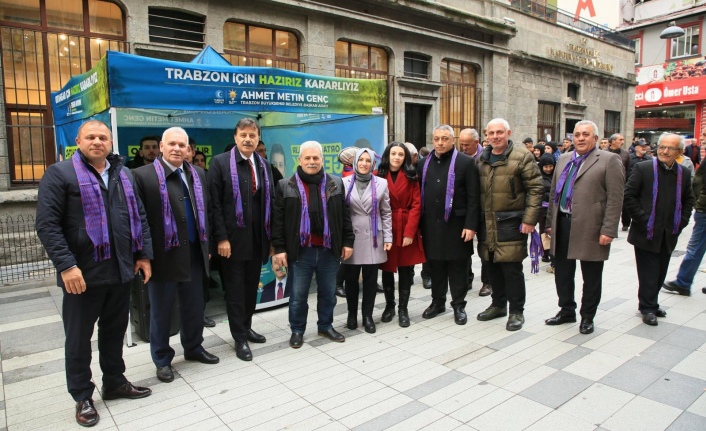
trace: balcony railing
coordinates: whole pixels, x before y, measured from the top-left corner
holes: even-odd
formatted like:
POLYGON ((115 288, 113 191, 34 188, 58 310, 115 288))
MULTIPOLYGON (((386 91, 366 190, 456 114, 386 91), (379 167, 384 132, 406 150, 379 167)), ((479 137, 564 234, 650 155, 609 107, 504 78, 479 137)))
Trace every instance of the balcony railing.
POLYGON ((547 5, 545 1, 535 0, 510 0, 510 7, 522 12, 560 25, 569 27, 588 34, 612 44, 629 48, 635 50, 635 41, 627 38, 624 36, 599 24, 580 18, 576 21, 574 14, 551 5, 547 5))

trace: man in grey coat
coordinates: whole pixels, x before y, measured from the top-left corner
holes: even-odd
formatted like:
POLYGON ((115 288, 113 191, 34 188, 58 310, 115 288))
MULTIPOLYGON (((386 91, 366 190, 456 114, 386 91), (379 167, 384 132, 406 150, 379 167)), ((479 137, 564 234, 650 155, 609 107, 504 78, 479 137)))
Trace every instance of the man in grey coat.
POLYGON ((612 152, 596 150, 597 126, 591 121, 585 120, 577 123, 574 130, 574 151, 563 154, 558 161, 552 183, 547 218, 548 225, 547 232, 551 237, 551 250, 556 262, 555 282, 561 309, 557 315, 545 321, 548 326, 576 322, 576 304, 574 300, 576 260, 580 261, 584 283, 581 310, 580 333, 589 334, 594 331, 593 319, 600 302, 604 261, 608 259, 611 241, 616 237, 621 214, 624 188, 624 172, 620 157, 612 152))

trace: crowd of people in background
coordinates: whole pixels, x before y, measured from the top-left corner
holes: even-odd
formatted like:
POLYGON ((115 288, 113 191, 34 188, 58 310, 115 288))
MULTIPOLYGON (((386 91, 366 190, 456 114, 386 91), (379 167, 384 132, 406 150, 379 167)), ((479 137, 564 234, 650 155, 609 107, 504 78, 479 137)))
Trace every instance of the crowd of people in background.
POLYGON ((169 345, 170 326, 177 297, 184 360, 216 365, 220 359, 203 348, 203 327, 216 324, 203 313, 210 269, 220 268, 230 332, 238 359, 249 362, 254 356, 249 344, 268 341, 252 327, 262 265, 270 262, 279 282, 268 295, 281 300, 285 294, 282 280, 288 278, 290 345, 294 350, 303 346, 313 275, 317 283, 317 334, 337 343, 346 339, 333 325, 337 293, 347 299, 346 329, 358 329, 359 306, 365 333, 376 333, 374 298, 380 289, 386 300, 379 322, 391 322, 397 313, 399 327, 410 327, 408 304, 416 265, 422 264, 422 286, 431 290, 431 302, 420 317, 430 320, 445 312, 448 294, 455 324, 467 324, 466 298, 474 280, 472 257, 476 253, 481 262, 481 297, 491 296, 489 306, 475 317, 481 322, 506 317, 507 331, 523 329, 526 298, 524 262, 530 256, 532 272, 538 271, 539 259, 549 263, 548 272, 553 272, 560 311, 545 321, 548 326, 579 322, 579 333, 591 334, 602 291, 602 273, 621 222, 634 248, 638 279, 637 304, 645 324, 655 326, 666 313, 657 302, 660 288, 689 297, 695 273, 706 251, 706 196, 702 144, 667 132, 651 144, 637 137, 627 149, 621 133, 599 139, 596 123, 586 120, 577 122, 571 138, 558 143, 528 138, 513 145, 511 125, 503 118, 492 119, 482 131, 463 129, 456 138, 454 128, 441 124, 432 131, 431 147, 391 141, 380 156, 363 144, 341 150, 342 178, 325 171, 322 145, 314 140, 301 143, 295 173, 286 176, 284 150, 277 144, 270 146, 269 159, 258 122, 245 117, 234 126, 234 143, 209 160, 183 128, 175 127, 142 139, 137 155, 128 163, 112 152, 112 133, 104 123, 90 119, 79 128, 72 158, 50 166, 40 182, 36 231, 57 271, 57 283, 64 291, 63 308, 67 386, 76 403, 76 421, 83 426, 94 426, 100 418, 92 400, 91 337, 97 321, 103 399, 147 397, 152 390, 134 385, 126 379, 121 340, 128 326, 129 289, 137 273, 147 285, 150 299, 150 351, 159 381, 173 382, 174 349, 169 345), (676 280, 665 281, 669 261, 680 233, 690 221, 693 207, 695 226, 676 280), (575 270, 579 263, 583 279, 580 308, 575 297, 575 270))

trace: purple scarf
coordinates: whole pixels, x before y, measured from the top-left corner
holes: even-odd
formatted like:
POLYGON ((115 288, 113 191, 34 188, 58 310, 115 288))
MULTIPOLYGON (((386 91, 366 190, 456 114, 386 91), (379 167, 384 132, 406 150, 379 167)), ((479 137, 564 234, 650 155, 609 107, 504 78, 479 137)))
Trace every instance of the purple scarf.
MULTIPOLYGON (((231 150, 230 165, 233 195, 235 202, 235 209, 236 225, 241 228, 245 227, 242 203, 242 197, 240 192, 237 168, 237 162, 235 152, 238 148, 234 146, 231 150)), ((265 168, 265 164, 262 158, 256 153, 252 154, 259 159, 262 175, 264 179, 265 193, 265 230, 268 239, 271 239, 271 204, 270 181, 265 168)))
MULTIPOLYGON (((76 151, 72 157, 73 166, 76 173, 79 187, 86 230, 89 237, 94 246, 94 259, 97 263, 111 258, 111 254, 107 218, 100 185, 94 174, 89 171, 85 164, 81 159, 80 152, 76 151)), ((136 199, 132 185, 124 172, 120 170, 119 176, 125 197, 130 221, 131 239, 131 248, 133 253, 142 249, 143 243, 142 228, 136 199)))
MULTIPOLYGON (((300 227, 300 245, 303 247, 311 247, 311 224, 309 215, 307 193, 297 171, 294 176, 296 180, 301 202, 300 227)), ((320 198, 322 203, 323 217, 324 221, 323 234, 324 247, 331 250, 331 238, 328 218, 327 215, 327 204, 325 190, 327 177, 325 172, 322 167, 322 178, 320 188, 320 198)), ((317 198, 312 196, 311 198, 317 198)))
POLYGON ((542 244, 541 237, 536 229, 534 232, 530 234, 531 238, 530 248, 531 266, 531 273, 535 274, 539 272, 539 260, 544 251, 544 248, 542 244))
MULTIPOLYGON (((445 191, 444 221, 448 222, 452 208, 454 192, 455 176, 455 163, 458 152, 454 147, 453 150, 447 179, 446 192, 445 191)), ((423 168, 421 188, 421 194, 422 214, 424 211, 424 194, 425 184, 428 167, 432 157, 437 157, 435 152, 426 158, 423 168)))
POLYGON ((559 203, 561 196, 571 168, 575 166, 575 171, 568 186, 569 187, 566 194, 566 209, 571 211, 574 185, 579 171, 582 164, 595 149, 595 147, 580 157, 575 150, 570 162, 563 169, 555 188, 555 198, 554 196, 555 203, 559 203))
MULTIPOLYGON (((656 212, 658 189, 658 159, 656 156, 653 160, 653 173, 654 175, 652 191, 652 207, 647 226, 647 239, 652 241, 654 234, 654 228, 656 216, 656 212)), ((673 220, 673 228, 672 232, 674 235, 678 234, 681 221, 682 203, 682 166, 678 163, 675 162, 677 173, 676 205, 673 220)))
MULTIPOLYGON (((375 177, 376 176, 372 175, 370 181, 370 185, 372 188, 372 207, 371 216, 373 247, 378 248, 377 235, 378 237, 378 224, 377 220, 378 212, 378 204, 377 200, 376 187, 375 177)), ((351 176, 351 183, 348 189, 346 197, 346 204, 350 204, 350 198, 352 190, 355 184, 356 175, 351 176)))
MULTIPOLYGON (((179 246, 177 227, 170 201, 168 193, 164 169, 161 164, 159 158, 153 163, 158 179, 160 195, 162 206, 162 218, 164 227, 165 247, 166 251, 179 246)), ((207 236, 205 222, 205 209, 203 197, 203 189, 198 175, 194 167, 187 163, 183 164, 188 166, 192 175, 193 181, 194 194, 196 202, 197 215, 199 232, 199 237, 201 241, 207 241, 207 236)))

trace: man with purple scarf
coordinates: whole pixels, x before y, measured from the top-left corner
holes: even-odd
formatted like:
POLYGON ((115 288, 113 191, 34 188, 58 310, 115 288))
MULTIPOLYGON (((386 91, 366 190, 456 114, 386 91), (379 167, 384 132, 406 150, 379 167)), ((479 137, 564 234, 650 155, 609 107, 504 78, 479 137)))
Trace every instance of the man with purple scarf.
POLYGON ((169 343, 172 314, 175 298, 179 298, 180 337, 185 359, 206 364, 216 364, 220 359, 203 349, 203 280, 209 269, 208 192, 205 173, 201 168, 189 164, 186 160, 189 139, 185 130, 179 127, 172 127, 164 131, 160 145, 161 155, 151 164, 139 168, 134 171, 138 193, 144 203, 153 239, 154 258, 152 262, 153 275, 148 284, 150 303, 150 349, 158 380, 169 383, 174 380, 171 364, 176 353, 169 343))
POLYGON ((152 245, 148 223, 140 198, 135 194, 132 173, 123 166, 124 159, 112 153, 112 137, 109 128, 101 121, 89 120, 79 128, 76 140, 78 148, 71 159, 52 165, 47 169, 39 185, 36 225, 38 235, 57 272, 57 283, 63 290, 62 315, 65 333, 65 366, 68 391, 76 402, 76 421, 83 426, 92 426, 98 423, 99 417, 93 402, 92 395, 95 387, 91 380, 91 339, 96 321, 98 321, 98 346, 103 385, 102 397, 105 401, 120 398, 135 399, 150 396, 151 389, 133 386, 125 377, 125 365, 122 355, 123 338, 128 326, 130 295, 130 284, 139 270, 147 281, 151 276, 152 245))
POLYGON ((235 342, 236 357, 244 361, 252 361, 252 352, 247 342, 266 343, 266 338, 252 329, 252 318, 257 304, 257 291, 260 280, 261 266, 267 262, 270 256, 271 218, 273 206, 274 186, 271 165, 255 151, 260 139, 260 127, 254 119, 245 117, 238 121, 234 133, 235 146, 229 151, 214 157, 211 161, 208 177, 211 199, 212 234, 221 262, 227 314, 231 334, 235 342))
POLYGON ((629 213, 632 220, 628 237, 628 242, 634 245, 639 286, 638 292, 639 308, 644 323, 651 326, 658 326, 657 317, 665 317, 667 312, 659 308, 658 297, 660 289, 665 280, 671 255, 676 246, 679 234, 689 222, 695 199, 692 189, 691 171, 681 166, 675 159, 684 152, 685 139, 680 135, 665 133, 659 137, 656 157, 649 162, 640 163, 633 167, 633 171, 627 183, 624 194, 624 206, 629 213))
POLYGON ((345 342, 345 337, 333 328, 333 311, 336 304, 335 287, 336 277, 341 261, 351 257, 355 238, 350 214, 345 199, 345 192, 341 178, 326 173, 323 167, 324 162, 321 144, 315 141, 307 141, 300 146, 298 167, 294 175, 280 181, 277 185, 272 233, 272 243, 276 253, 273 257, 273 262, 284 267, 290 266, 294 275, 289 307, 289 320, 292 333, 289 344, 295 350, 303 346, 303 335, 306 329, 308 310, 308 298, 312 277, 316 273, 317 296, 318 334, 334 342, 345 342))
POLYGON ((555 258, 555 283, 561 309, 556 316, 545 320, 546 325, 557 325, 576 322, 576 303, 574 299, 576 260, 580 261, 583 280, 583 293, 580 312, 581 318, 579 330, 582 335, 594 332, 594 317, 601 299, 603 266, 609 255, 611 242, 617 235, 622 208, 624 185, 624 170, 619 156, 611 152, 597 150, 596 145, 598 140, 597 127, 592 121, 584 120, 577 123, 574 130, 574 150, 563 154, 558 161, 552 183, 547 216, 547 234, 551 236, 551 251, 555 258))

